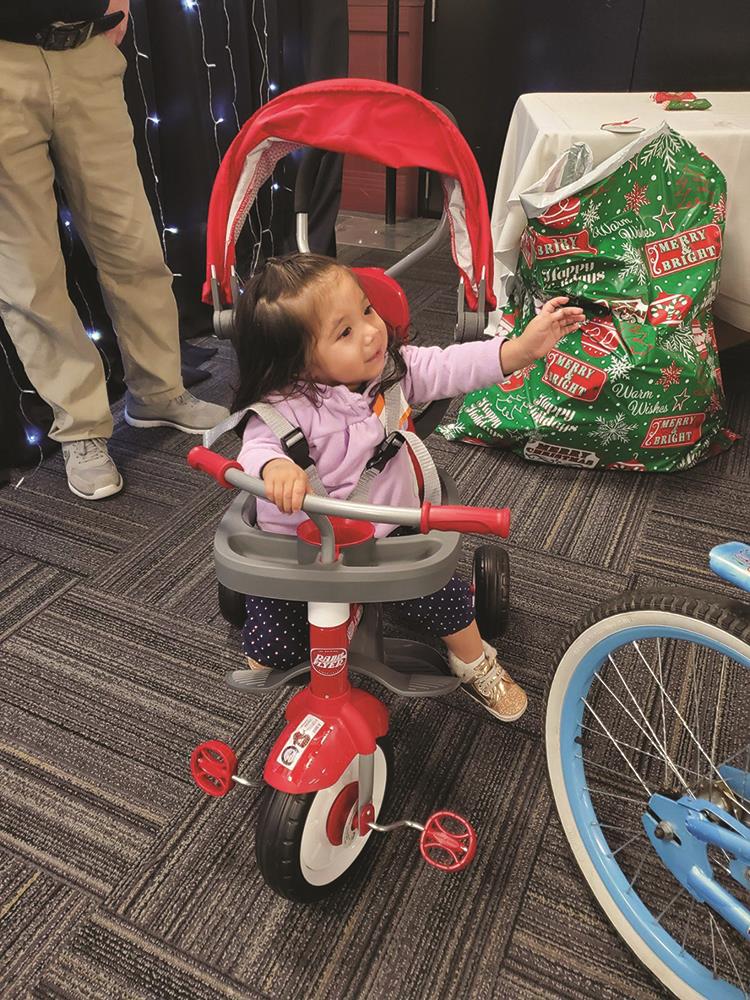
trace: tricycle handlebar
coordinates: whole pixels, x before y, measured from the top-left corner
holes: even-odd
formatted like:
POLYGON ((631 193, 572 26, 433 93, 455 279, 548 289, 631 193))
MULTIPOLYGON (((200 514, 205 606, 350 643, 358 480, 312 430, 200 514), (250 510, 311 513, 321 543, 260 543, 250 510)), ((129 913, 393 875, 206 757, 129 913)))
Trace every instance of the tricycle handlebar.
MULTIPOLYGON (((433 530, 494 534, 504 538, 508 536, 510 525, 510 508, 481 508, 469 506, 435 505, 425 502, 418 508, 392 507, 357 503, 309 494, 304 497, 301 509, 310 516, 319 515, 344 517, 376 523, 387 523, 418 528, 423 534, 433 530)), ((257 497, 267 498, 264 480, 246 474, 238 462, 224 457, 202 446, 195 446, 188 454, 188 465, 212 476, 219 484, 227 488, 237 487, 257 497)))

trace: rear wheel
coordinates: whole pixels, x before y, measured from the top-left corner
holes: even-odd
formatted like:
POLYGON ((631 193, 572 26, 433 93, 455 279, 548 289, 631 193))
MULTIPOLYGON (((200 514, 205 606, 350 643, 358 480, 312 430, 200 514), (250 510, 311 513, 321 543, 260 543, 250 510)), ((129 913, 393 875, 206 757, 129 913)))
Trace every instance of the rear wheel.
POLYGON ((221 613, 225 620, 236 627, 241 628, 244 626, 246 618, 246 606, 245 595, 232 590, 218 582, 218 602, 221 613))
MULTIPOLYGON (((358 804, 358 764, 355 758, 334 785, 321 791, 304 794, 291 794, 268 787, 264 792, 256 833, 256 856, 259 869, 269 887, 284 897, 301 902, 315 901, 335 891, 361 856, 372 835, 359 836, 352 827, 358 804)), ((376 741, 373 794, 374 822, 378 820, 393 773, 393 758, 391 742, 387 736, 376 741)))
POLYGON ((475 615, 480 634, 488 640, 501 636, 507 628, 509 615, 510 587, 510 566, 508 553, 504 548, 494 545, 482 545, 475 550, 473 564, 473 582, 475 602, 475 615))

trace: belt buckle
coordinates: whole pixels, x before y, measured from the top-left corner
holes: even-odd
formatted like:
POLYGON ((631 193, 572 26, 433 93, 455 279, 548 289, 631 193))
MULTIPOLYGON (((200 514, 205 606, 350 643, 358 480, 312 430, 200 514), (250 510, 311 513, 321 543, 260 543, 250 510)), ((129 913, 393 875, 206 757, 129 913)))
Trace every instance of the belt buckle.
POLYGON ((400 431, 393 431, 385 437, 377 447, 372 457, 366 464, 365 469, 375 469, 380 473, 388 463, 398 452, 405 442, 405 439, 400 431))
POLYGON ((74 25, 51 25, 36 36, 40 45, 44 50, 57 51, 64 51, 78 47, 89 39, 94 26, 92 21, 74 25))

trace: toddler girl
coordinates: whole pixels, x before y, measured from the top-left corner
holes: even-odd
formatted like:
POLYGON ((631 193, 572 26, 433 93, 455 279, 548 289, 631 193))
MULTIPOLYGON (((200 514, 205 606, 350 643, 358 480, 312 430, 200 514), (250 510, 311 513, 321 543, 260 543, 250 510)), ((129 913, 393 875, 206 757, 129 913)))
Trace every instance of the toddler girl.
MULTIPOLYGON (((305 435, 311 460, 329 497, 347 499, 386 432, 373 406, 379 395, 398 382, 409 405, 460 395, 501 381, 546 354, 562 336, 576 328, 585 318, 580 308, 564 308, 565 298, 551 299, 517 339, 494 338, 443 348, 399 345, 374 309, 352 271, 333 260, 313 254, 295 254, 271 260, 249 282, 238 302, 236 321, 240 381, 234 410, 265 401, 305 435)), ((514 721, 526 711, 527 696, 497 660, 495 649, 481 639, 475 620, 469 585, 454 576, 442 590, 423 598, 397 602, 388 606, 409 623, 441 637, 448 649, 450 670, 463 681, 462 689, 501 721, 514 721)), ((265 530, 292 534, 305 515, 299 509, 311 487, 306 472, 287 455, 278 436, 258 416, 249 415, 238 460, 248 474, 264 479, 267 499, 257 501, 257 524, 265 530)), ((248 596, 243 641, 250 668, 290 668, 309 656, 306 605, 299 602, 248 596)), ((419 489, 407 446, 399 449, 372 481, 367 502, 383 505, 419 507, 419 489)), ((394 531, 394 525, 376 524, 376 538, 394 531)))

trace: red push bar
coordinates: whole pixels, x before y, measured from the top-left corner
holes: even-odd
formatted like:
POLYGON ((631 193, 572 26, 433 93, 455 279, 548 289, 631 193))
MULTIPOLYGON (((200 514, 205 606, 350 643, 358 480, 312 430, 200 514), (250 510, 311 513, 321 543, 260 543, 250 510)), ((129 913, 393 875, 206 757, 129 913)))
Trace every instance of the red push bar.
POLYGON ((432 529, 481 534, 494 534, 504 538, 508 536, 510 528, 510 509, 506 507, 502 509, 444 505, 434 507, 426 501, 422 506, 420 532, 425 533, 432 529))
POLYGON ((212 477, 222 486, 230 489, 235 488, 225 478, 225 473, 230 469, 242 470, 241 464, 236 461, 226 458, 202 446, 195 446, 188 452, 187 461, 190 466, 206 473, 212 477))

